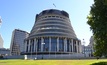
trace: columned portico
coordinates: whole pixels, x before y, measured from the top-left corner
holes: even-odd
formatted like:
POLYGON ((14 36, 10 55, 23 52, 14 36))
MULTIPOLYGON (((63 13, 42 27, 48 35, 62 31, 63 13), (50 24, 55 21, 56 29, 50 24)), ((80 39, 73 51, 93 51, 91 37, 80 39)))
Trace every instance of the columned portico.
POLYGON ((82 52, 81 51, 80 48, 81 50, 81 42, 77 40, 73 40, 72 38, 62 38, 58 37, 56 38, 55 36, 56 39, 53 38, 55 37, 40 37, 38 38, 30 39, 25 41, 25 51, 28 52, 26 51, 31 52, 37 53, 38 52, 37 49, 39 44, 40 46, 38 47, 42 50, 39 50, 39 52, 49 52, 49 53, 53 52, 51 53, 56 52, 54 53, 59 52, 57 53, 61 52, 65 53, 70 52, 75 53, 73 52, 78 53, 82 52), (58 42, 54 43, 56 44, 56 47, 52 48, 53 43, 51 42, 56 40, 58 42), (62 42, 60 41, 64 41, 64 43, 62 42), (59 49, 63 49, 63 51, 61 50, 59 49), (54 51, 52 51, 53 48, 54 51), (47 38, 47 43, 46 41, 47 38), (42 42, 37 42, 40 41, 42 42), (49 41, 49 45, 48 43, 49 41), (46 44, 43 44, 44 43, 46 44), (55 49, 57 50, 54 50, 55 49), (68 50, 70 51, 67 51, 68 50))

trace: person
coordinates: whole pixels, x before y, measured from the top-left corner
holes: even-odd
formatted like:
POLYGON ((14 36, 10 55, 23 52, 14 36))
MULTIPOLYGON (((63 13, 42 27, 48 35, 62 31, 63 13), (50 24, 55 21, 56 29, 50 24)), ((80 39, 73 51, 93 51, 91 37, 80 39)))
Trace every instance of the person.
POLYGON ((97 61, 99 59, 98 55, 97 57, 97 61))

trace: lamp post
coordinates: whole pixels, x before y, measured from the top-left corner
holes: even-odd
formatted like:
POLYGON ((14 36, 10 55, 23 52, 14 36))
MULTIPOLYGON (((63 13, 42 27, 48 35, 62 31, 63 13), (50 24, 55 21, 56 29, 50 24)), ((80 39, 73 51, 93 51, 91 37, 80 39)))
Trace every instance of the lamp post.
POLYGON ((84 57, 86 57, 85 52, 85 42, 83 38, 83 42, 84 50, 84 57))
MULTIPOLYGON (((44 50, 44 47, 45 43, 42 43, 43 47, 43 52, 44 50)), ((42 51, 42 60, 43 58, 43 53, 42 51)))

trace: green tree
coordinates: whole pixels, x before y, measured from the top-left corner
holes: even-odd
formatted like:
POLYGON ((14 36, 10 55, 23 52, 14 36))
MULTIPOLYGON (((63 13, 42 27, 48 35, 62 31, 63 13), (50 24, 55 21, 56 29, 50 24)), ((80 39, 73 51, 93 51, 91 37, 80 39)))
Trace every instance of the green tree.
POLYGON ((101 56, 99 57, 103 56, 107 56, 107 5, 105 5, 105 0, 94 0, 94 3, 91 7, 90 13, 87 18, 88 18, 87 24, 88 23, 90 25, 90 29, 92 30, 94 36, 95 42, 96 43, 95 46, 95 55, 97 56, 101 56))
POLYGON ((105 0, 105 4, 107 5, 107 0, 105 0))

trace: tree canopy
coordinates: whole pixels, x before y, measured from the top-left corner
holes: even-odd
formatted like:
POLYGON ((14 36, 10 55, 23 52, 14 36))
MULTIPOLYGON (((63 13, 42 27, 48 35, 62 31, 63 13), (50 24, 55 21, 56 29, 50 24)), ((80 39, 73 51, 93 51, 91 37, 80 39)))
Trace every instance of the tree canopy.
POLYGON ((88 19, 87 23, 90 25, 90 29, 92 30, 94 36, 95 42, 96 43, 95 46, 95 55, 97 56, 101 56, 99 57, 103 56, 107 56, 107 5, 104 4, 107 2, 107 0, 94 0, 94 3, 91 7, 90 13, 87 18, 88 18, 88 19))

